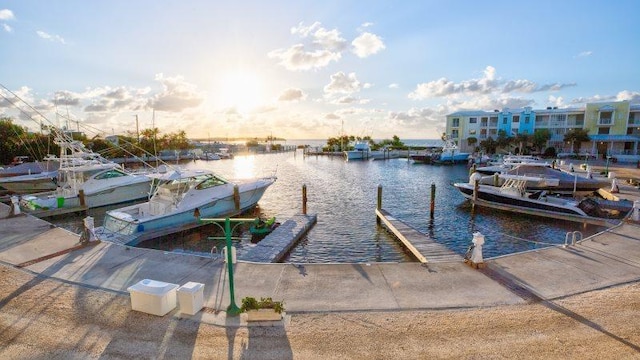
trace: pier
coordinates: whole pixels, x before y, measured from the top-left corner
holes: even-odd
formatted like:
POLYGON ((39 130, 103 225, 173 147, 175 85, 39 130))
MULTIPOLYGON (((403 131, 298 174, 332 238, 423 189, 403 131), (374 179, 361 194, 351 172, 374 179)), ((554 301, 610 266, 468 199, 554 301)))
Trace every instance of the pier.
POLYGON ((285 256, 297 243, 313 226, 317 221, 317 215, 296 215, 289 219, 279 226, 246 253, 238 256, 239 261, 265 263, 273 263, 280 262, 285 256))
POLYGON ((442 244, 436 242, 428 236, 393 216, 383 209, 376 209, 376 216, 400 241, 406 249, 410 251, 413 256, 421 263, 442 262, 450 262, 463 261, 462 256, 454 252, 442 244))

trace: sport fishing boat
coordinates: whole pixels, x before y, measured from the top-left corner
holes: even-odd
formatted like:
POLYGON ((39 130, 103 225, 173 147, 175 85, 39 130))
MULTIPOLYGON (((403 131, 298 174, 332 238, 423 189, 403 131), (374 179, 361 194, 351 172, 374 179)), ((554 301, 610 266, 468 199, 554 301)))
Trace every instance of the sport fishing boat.
POLYGON ((385 155, 382 151, 372 150, 368 142, 366 141, 357 141, 354 145, 354 150, 344 151, 345 158, 347 161, 354 160, 365 160, 372 159, 377 157, 381 158, 385 155))
POLYGON ((128 206, 106 212, 103 225, 95 229, 95 236, 100 240, 133 246, 144 240, 203 225, 199 220, 200 217, 223 217, 237 215, 254 207, 262 197, 268 187, 276 181, 276 177, 268 177, 236 182, 231 182, 208 170, 189 170, 175 169, 171 171, 161 167, 158 173, 148 175, 154 179, 152 195, 147 202, 128 206))
POLYGON ((554 185, 551 179, 543 179, 521 175, 500 175, 504 180, 503 186, 494 186, 481 184, 475 185, 476 180, 480 179, 480 174, 472 174, 468 183, 457 183, 453 184, 462 194, 466 198, 478 205, 537 216, 551 217, 575 221, 591 218, 622 218, 632 209, 632 203, 626 200, 614 201, 590 197, 586 197, 580 200, 573 198, 567 198, 552 194, 549 190, 539 190, 535 191, 527 189, 527 182, 533 182, 548 181, 548 189, 552 188, 554 185))
POLYGON ((61 135, 56 138, 56 142, 60 147, 60 155, 56 189, 53 191, 27 195, 23 195, 20 200, 20 205, 26 210, 48 210, 62 208, 71 208, 83 206, 93 208, 141 199, 148 197, 150 190, 151 178, 141 174, 135 174, 127 171, 120 165, 106 159, 99 155, 85 148, 81 142, 68 139, 61 135))

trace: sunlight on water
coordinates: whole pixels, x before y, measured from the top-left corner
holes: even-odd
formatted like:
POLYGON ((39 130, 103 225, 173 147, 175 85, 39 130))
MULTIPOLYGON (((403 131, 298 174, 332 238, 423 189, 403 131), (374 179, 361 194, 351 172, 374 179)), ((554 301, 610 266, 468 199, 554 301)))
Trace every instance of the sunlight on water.
POLYGON ((256 155, 245 155, 243 156, 236 156, 233 161, 233 166, 234 172, 233 179, 246 179, 253 178, 257 176, 255 168, 256 155))

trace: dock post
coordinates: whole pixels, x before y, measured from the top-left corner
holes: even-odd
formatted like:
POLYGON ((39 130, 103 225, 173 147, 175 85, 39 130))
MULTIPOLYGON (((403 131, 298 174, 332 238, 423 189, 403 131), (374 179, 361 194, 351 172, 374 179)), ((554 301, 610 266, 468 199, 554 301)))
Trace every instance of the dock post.
POLYGON ((475 207, 475 204, 477 200, 478 197, 479 181, 480 180, 474 179, 473 195, 472 196, 473 199, 472 204, 472 209, 476 208, 475 207))
POLYGON ((82 189, 80 189, 78 193, 79 198, 80 206, 84 207, 86 206, 84 190, 82 189))
POLYGON ((306 184, 303 184, 302 189, 302 211, 303 215, 306 215, 307 213, 307 188, 306 184))
POLYGON ((431 187, 431 194, 430 213, 430 219, 434 219, 435 201, 436 186, 434 182, 432 182, 431 187))
MULTIPOLYGON (((379 184, 377 190, 377 209, 379 212, 382 208, 382 186, 383 185, 379 184)), ((380 218, 377 216, 376 215, 376 220, 377 224, 380 224, 381 222, 380 218)))
POLYGON ((233 196, 235 208, 236 212, 240 210, 240 200, 239 189, 238 185, 234 185, 233 196))
POLYGON ((493 186, 498 187, 499 185, 499 175, 498 173, 494 173, 493 178, 493 186))

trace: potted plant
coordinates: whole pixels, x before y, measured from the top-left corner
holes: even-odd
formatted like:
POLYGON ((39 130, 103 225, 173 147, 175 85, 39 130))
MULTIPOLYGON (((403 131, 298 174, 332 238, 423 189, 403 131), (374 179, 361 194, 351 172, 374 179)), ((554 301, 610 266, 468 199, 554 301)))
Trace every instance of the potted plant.
POLYGON ((282 319, 282 314, 284 311, 284 303, 281 301, 275 301, 270 298, 261 298, 259 301, 252 297, 246 297, 242 299, 241 310, 247 313, 247 321, 278 321, 282 319))

